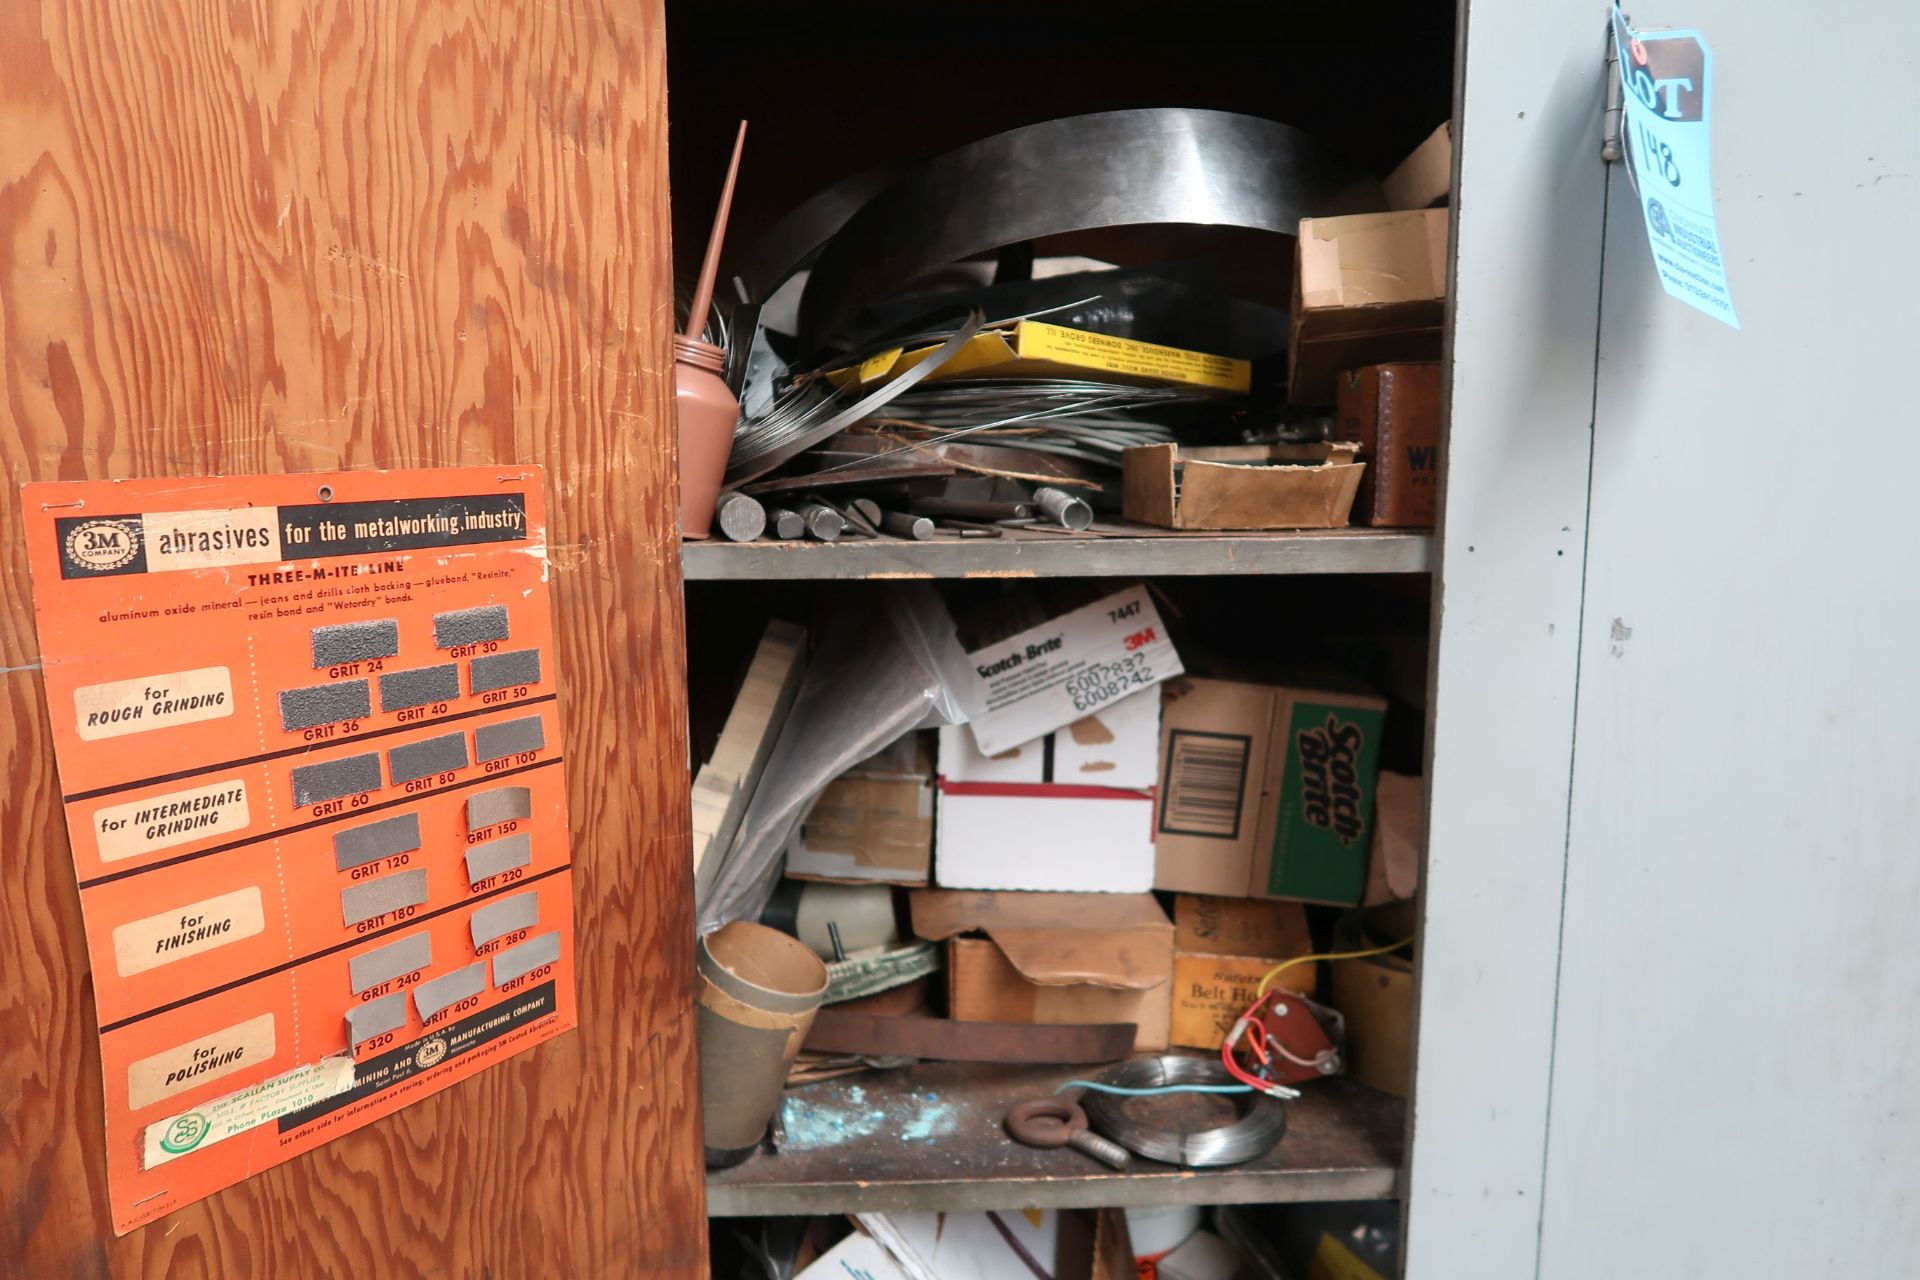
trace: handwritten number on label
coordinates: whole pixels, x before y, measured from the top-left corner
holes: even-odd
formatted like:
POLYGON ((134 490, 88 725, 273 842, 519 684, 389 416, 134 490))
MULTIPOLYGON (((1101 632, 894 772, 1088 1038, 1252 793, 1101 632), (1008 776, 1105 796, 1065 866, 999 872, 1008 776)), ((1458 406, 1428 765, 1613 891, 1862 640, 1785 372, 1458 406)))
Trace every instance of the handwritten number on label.
POLYGON ((1643 145, 1641 151, 1644 168, 1667 181, 1670 186, 1677 188, 1682 184, 1682 177, 1670 145, 1658 139, 1651 130, 1642 125, 1641 132, 1643 145))

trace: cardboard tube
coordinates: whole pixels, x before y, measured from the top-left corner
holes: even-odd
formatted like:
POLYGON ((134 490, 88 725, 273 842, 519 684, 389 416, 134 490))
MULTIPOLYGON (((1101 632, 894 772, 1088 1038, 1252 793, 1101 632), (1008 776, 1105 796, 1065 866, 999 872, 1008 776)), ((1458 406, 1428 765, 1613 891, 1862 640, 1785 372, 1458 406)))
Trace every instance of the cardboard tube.
POLYGON ((806 1036, 829 983, 825 964, 797 939, 753 922, 736 921, 699 940, 697 965, 700 981, 699 1049, 706 1167, 725 1168, 749 1157, 763 1137, 790 1066, 806 1036))

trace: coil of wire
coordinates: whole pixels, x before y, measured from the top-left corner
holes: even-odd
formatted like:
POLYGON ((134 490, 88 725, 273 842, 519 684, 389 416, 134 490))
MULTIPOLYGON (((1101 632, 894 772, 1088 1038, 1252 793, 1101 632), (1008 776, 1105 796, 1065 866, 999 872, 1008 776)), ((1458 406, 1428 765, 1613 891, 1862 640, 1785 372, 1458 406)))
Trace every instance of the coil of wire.
MULTIPOLYGON (((1191 1131, 1157 1127, 1127 1115, 1128 1098, 1091 1092, 1081 1102, 1093 1129, 1139 1155, 1165 1163, 1193 1168, 1232 1165, 1256 1159, 1270 1152, 1282 1138, 1286 1125, 1285 1106, 1279 1100, 1254 1092, 1230 1095, 1240 1115, 1227 1125, 1191 1131)), ((1133 1059, 1118 1065, 1099 1077, 1102 1084, 1131 1089, 1150 1089, 1183 1085, 1231 1085, 1235 1083, 1217 1060, 1169 1055, 1133 1059)))

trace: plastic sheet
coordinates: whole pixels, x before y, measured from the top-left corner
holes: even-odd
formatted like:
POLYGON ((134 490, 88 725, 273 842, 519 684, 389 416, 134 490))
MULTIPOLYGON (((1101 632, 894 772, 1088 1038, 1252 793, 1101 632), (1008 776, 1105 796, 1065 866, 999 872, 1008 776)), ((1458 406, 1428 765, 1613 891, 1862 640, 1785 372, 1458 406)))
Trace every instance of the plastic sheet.
POLYGON ((772 892, 788 842, 824 788, 842 772, 918 727, 958 722, 964 717, 947 692, 923 638, 923 628, 946 616, 937 596, 922 588, 891 602, 881 616, 842 611, 819 641, 794 704, 730 848, 696 884, 697 929, 702 936, 736 919, 757 919, 772 892))

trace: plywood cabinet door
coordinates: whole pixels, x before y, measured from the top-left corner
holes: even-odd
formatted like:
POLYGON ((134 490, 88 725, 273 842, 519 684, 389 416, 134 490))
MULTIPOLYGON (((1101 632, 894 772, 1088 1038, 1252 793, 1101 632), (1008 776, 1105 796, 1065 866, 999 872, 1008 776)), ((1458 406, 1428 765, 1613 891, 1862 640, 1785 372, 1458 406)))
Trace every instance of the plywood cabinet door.
POLYGON ((442 1, 266 0, 148 4, 20 0, 0 10, 0 724, 0 1273, 42 1276, 686 1276, 704 1274, 705 1236, 694 1080, 683 649, 673 470, 663 28, 659 0, 442 1), (29 480, 516 463, 544 464, 577 892, 581 1029, 122 1239, 109 1230, 102 1156, 101 1089, 87 962, 48 737, 16 493, 29 480))

